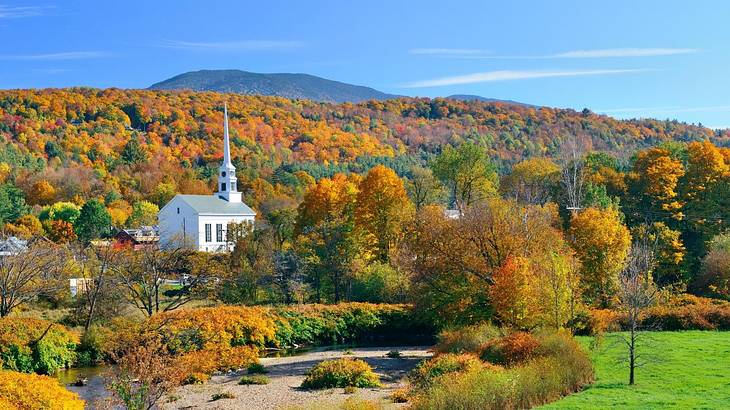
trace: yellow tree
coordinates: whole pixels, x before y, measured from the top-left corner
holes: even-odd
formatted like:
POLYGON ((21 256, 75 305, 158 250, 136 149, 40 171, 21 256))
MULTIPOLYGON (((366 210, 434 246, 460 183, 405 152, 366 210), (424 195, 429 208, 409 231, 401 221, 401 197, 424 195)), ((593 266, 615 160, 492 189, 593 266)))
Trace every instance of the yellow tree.
POLYGON ((44 233, 42 224, 36 216, 28 214, 21 217, 13 223, 5 223, 4 230, 5 234, 25 238, 30 238, 42 235, 44 233))
POLYGON ((378 165, 370 170, 360 184, 355 211, 356 226, 362 231, 364 240, 376 258, 382 262, 388 262, 390 252, 402 236, 402 225, 408 216, 412 207, 402 181, 393 170, 382 165, 378 165))
POLYGON ((530 158, 517 164, 512 168, 512 172, 503 178, 500 184, 500 190, 505 196, 513 198, 519 201, 531 204, 541 204, 546 202, 550 198, 551 190, 555 188, 559 182, 560 178, 560 167, 551 160, 546 158, 530 158))
POLYGON ((27 195, 27 200, 29 204, 34 205, 45 205, 49 204, 53 202, 56 196, 56 190, 46 179, 42 179, 35 182, 32 186, 30 191, 27 195))
POLYGON ((663 148, 655 147, 641 152, 637 156, 633 169, 628 176, 633 201, 631 212, 632 216, 638 216, 647 212, 651 213, 657 211, 670 213, 677 219, 683 219, 681 211, 683 204, 680 199, 678 187, 680 179, 685 175, 685 170, 681 162, 671 156, 671 152, 663 148))
POLYGON ((687 172, 685 178, 685 183, 687 194, 687 200, 690 201, 696 198, 698 194, 704 191, 711 185, 730 172, 730 167, 725 161, 724 155, 721 150, 709 141, 706 140, 702 142, 693 142, 687 145, 688 158, 687 165, 687 172))
POLYGON ((584 296, 588 302, 605 307, 611 304, 616 294, 618 282, 618 275, 622 268, 629 251, 631 243, 631 236, 629 230, 622 222, 618 210, 611 208, 606 209, 588 208, 572 216, 569 233, 573 248, 582 264, 581 275, 584 296))

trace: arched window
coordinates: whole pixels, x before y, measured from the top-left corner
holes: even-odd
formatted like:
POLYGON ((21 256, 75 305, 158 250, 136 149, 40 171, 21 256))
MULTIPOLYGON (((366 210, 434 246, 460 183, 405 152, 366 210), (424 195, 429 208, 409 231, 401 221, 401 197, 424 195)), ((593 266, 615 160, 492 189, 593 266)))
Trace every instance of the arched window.
POLYGON ((221 183, 221 192, 225 192, 226 190, 226 185, 225 183, 221 183))

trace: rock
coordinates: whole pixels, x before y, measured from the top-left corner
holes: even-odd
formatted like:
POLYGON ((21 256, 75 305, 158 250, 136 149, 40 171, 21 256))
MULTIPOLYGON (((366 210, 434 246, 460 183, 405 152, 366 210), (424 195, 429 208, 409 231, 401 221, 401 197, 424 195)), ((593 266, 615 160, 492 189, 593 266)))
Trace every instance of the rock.
POLYGON ((88 382, 88 378, 79 378, 72 384, 75 386, 80 387, 87 386, 88 382))

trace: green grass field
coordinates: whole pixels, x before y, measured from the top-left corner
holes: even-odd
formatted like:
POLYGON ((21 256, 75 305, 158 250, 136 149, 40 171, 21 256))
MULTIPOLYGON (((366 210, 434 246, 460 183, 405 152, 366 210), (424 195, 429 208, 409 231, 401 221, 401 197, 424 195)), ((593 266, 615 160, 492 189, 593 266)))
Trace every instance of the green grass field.
MULTIPOLYGON (((596 373, 596 382, 585 390, 543 407, 557 409, 654 409, 665 408, 688 409, 730 409, 730 332, 687 331, 683 332, 658 332, 644 333, 640 353, 647 355, 648 363, 637 370, 635 386, 628 386, 628 368, 620 360, 626 349, 619 334, 607 334, 599 347, 591 351, 596 373)), ((591 344, 592 338, 581 337, 579 341, 587 347, 591 344)))

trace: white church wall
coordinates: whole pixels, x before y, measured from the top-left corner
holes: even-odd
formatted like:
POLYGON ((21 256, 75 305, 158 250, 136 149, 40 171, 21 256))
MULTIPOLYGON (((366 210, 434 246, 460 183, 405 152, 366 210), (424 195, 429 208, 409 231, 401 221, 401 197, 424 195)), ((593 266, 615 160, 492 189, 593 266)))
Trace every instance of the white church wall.
POLYGON ((181 246, 198 246, 197 239, 199 236, 197 218, 196 212, 184 201, 176 196, 167 204, 161 209, 158 215, 158 224, 160 236, 160 247, 164 249, 181 246))
POLYGON ((256 217, 252 216, 210 215, 200 215, 199 220, 197 242, 198 250, 209 252, 228 251, 226 239, 227 225, 230 223, 239 223, 247 221, 253 224, 256 217), (210 241, 206 241, 206 232, 205 225, 210 223, 211 229, 210 241), (222 232, 221 241, 217 236, 217 225, 221 224, 222 232))

